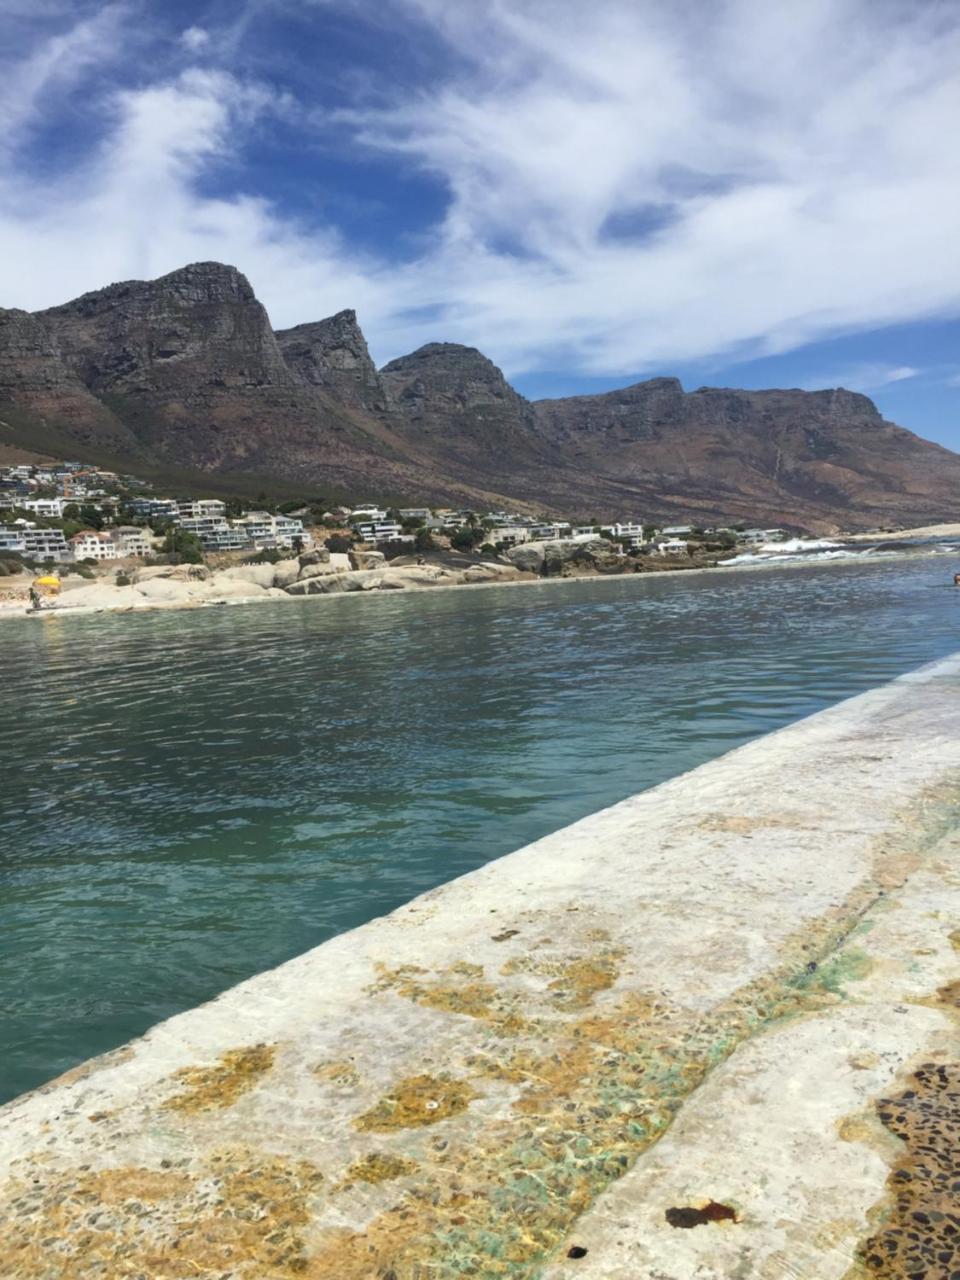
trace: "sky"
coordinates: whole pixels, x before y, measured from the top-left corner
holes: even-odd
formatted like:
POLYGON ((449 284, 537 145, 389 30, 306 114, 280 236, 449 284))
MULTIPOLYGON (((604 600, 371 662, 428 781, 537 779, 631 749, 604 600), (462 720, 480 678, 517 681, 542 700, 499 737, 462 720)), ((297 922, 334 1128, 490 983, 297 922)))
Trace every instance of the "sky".
POLYGON ((686 385, 846 387, 868 393, 889 418, 960 451, 960 0, 494 0, 0 0, 0 305, 39 309, 118 280, 155 277, 189 262, 214 259, 240 267, 280 328, 355 308, 378 364, 432 340, 479 346, 530 397, 600 391, 657 375, 678 375, 686 385))

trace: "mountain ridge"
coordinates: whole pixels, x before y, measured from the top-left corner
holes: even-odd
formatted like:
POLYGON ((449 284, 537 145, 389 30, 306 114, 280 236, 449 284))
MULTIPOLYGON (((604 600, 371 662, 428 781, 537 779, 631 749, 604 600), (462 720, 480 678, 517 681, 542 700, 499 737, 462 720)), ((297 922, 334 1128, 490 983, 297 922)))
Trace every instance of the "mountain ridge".
POLYGON ((841 388, 819 390, 709 388, 686 391, 675 377, 652 378, 604 393, 529 401, 513 388, 496 365, 475 347, 434 341, 376 368, 354 310, 277 331, 246 277, 235 267, 209 262, 189 264, 152 281, 122 281, 38 312, 0 311, 0 432, 0 441, 33 449, 56 437, 97 462, 97 453, 136 465, 194 471, 222 482, 260 477, 317 491, 560 512, 584 518, 636 515, 645 519, 746 520, 817 530, 929 523, 955 513, 960 481, 960 456, 884 419, 869 397, 841 388))

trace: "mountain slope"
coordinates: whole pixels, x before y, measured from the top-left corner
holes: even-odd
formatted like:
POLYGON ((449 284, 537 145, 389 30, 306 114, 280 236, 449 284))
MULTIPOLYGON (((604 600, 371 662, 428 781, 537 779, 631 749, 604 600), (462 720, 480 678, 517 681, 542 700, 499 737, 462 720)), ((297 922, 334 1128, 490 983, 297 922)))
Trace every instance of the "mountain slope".
POLYGON ((152 474, 207 474, 217 486, 276 483, 316 492, 560 511, 579 516, 746 520, 822 530, 955 518, 960 490, 960 457, 884 420, 870 400, 849 391, 742 391, 707 387, 687 394, 676 379, 658 378, 602 395, 529 402, 513 389, 496 366, 474 348, 434 342, 377 370, 352 310, 275 333, 248 281, 234 267, 200 262, 155 280, 119 283, 42 312, 0 311, 0 444, 88 458, 152 474))

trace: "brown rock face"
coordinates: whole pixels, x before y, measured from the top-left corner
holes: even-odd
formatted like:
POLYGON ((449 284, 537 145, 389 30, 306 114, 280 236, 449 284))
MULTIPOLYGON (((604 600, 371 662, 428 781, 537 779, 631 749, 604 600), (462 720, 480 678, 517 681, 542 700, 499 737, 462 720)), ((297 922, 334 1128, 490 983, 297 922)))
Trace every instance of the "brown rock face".
POLYGON ((706 388, 687 394, 676 379, 655 379, 606 394, 530 403, 510 387, 500 370, 475 348, 435 342, 376 371, 353 311, 275 333, 246 278, 233 267, 201 262, 158 279, 115 284, 44 312, 0 311, 0 417, 10 446, 138 463, 285 480, 312 491, 474 505, 519 505, 584 517, 634 515, 645 519, 742 520, 822 530, 956 518, 960 457, 884 420, 868 398, 846 391, 746 391, 706 388))
POLYGON ((555 463, 550 444, 542 439, 535 422, 533 406, 508 385, 500 369, 476 349, 449 343, 431 343, 386 365, 381 372, 393 409, 391 420, 394 431, 411 446, 428 452, 434 463, 450 474, 461 476, 498 493, 509 494, 535 502, 548 500, 549 474, 555 463), (522 486, 516 486, 518 470, 528 477, 522 486))
POLYGON ((276 338, 280 352, 289 369, 304 383, 323 388, 340 403, 354 409, 376 413, 386 412, 388 405, 387 391, 372 359, 353 310, 344 310, 325 320, 299 325, 290 329, 277 331, 276 338))
POLYGON ((95 438, 121 449, 136 451, 136 440, 111 411, 94 396, 66 363, 55 338, 36 317, 24 311, 0 309, 0 418, 4 417, 4 404, 24 410, 43 424, 51 417, 81 444, 95 438))

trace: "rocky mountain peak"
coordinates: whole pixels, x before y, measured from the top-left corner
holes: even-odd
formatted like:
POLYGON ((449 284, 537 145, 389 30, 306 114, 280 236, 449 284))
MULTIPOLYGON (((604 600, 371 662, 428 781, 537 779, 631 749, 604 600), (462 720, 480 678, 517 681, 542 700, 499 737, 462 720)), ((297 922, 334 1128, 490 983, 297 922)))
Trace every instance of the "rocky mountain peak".
POLYGON ((345 309, 326 319, 302 324, 276 332, 277 343, 288 368, 306 384, 322 387, 342 403, 353 408, 383 410, 387 408, 388 396, 370 354, 354 309, 345 309))
POLYGON ((425 345, 410 354, 391 361, 381 371, 381 376, 395 403, 416 414, 457 413, 491 407, 528 407, 526 402, 509 384, 500 369, 476 348, 453 343, 434 342, 425 345))
POLYGON ((841 387, 818 391, 705 388, 686 393, 677 378, 657 377, 606 393, 530 403, 513 389, 495 364, 474 347, 434 341, 376 371, 353 310, 275 333, 248 280, 232 265, 200 261, 151 281, 124 281, 41 312, 0 311, 0 422, 9 443, 56 455, 168 466, 247 476, 260 487, 270 478, 313 492, 489 506, 523 504, 572 516, 667 518, 679 521, 743 520, 823 530, 893 523, 933 523, 955 515, 960 478, 960 457, 883 419, 868 397, 841 387))
POLYGON ((57 342, 65 360, 92 391, 114 393, 151 393, 163 391, 192 396, 200 386, 289 385, 294 381, 280 354, 265 309, 259 303, 247 278, 234 267, 214 262, 191 264, 154 280, 121 282, 35 315, 57 342))

